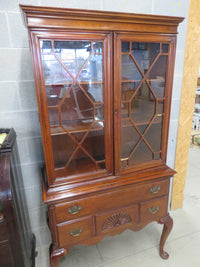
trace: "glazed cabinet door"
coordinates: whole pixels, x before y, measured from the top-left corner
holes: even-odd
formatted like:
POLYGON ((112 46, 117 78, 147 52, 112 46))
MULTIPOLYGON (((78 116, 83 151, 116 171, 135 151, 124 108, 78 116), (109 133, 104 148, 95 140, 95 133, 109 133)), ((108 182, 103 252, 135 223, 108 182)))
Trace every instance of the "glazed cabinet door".
POLYGON ((115 37, 115 55, 119 55, 115 59, 115 82, 114 86, 115 90, 115 137, 116 141, 115 146, 116 156, 115 154, 116 171, 121 173, 126 172, 146 166, 154 166, 166 160, 166 155, 168 132, 168 121, 170 110, 171 91, 172 83, 172 78, 174 59, 175 38, 170 36, 158 35, 116 34, 115 37))
POLYGON ((111 174, 113 162, 112 157, 112 101, 111 97, 112 93, 110 75, 110 34, 74 33, 54 34, 52 33, 47 36, 32 34, 33 41, 37 50, 38 61, 36 63, 41 71, 39 72, 42 91, 37 87, 37 92, 40 105, 40 115, 48 180, 52 183, 57 182, 64 179, 77 181, 84 178, 111 174))

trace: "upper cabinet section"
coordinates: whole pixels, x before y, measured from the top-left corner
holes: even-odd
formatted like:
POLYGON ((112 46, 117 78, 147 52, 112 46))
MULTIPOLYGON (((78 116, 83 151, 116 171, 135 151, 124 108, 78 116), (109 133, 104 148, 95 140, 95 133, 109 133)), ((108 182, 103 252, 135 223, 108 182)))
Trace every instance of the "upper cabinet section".
POLYGON ((38 103, 46 166, 48 185, 55 186, 69 183, 71 184, 108 176, 129 173, 154 166, 164 166, 166 157, 171 96, 177 27, 183 18, 168 17, 84 10, 26 6, 20 5, 25 14, 29 33, 38 103))

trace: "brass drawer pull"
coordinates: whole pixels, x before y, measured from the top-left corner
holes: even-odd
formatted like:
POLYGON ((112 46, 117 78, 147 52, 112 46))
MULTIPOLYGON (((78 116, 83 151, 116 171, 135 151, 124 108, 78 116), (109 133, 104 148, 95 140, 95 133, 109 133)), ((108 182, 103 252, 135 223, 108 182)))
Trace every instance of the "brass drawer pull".
POLYGON ((83 208, 79 205, 80 206, 75 205, 70 208, 68 208, 68 212, 74 215, 79 213, 79 211, 83 208))
POLYGON ((150 192, 153 194, 157 194, 160 190, 160 186, 158 186, 154 185, 151 189, 150 187, 150 192))
POLYGON ((78 237, 83 230, 82 228, 78 229, 78 228, 73 229, 75 230, 70 230, 69 234, 74 237, 78 237))
POLYGON ((155 214, 159 211, 159 207, 152 206, 154 207, 150 208, 149 209, 149 213, 154 214, 155 214))

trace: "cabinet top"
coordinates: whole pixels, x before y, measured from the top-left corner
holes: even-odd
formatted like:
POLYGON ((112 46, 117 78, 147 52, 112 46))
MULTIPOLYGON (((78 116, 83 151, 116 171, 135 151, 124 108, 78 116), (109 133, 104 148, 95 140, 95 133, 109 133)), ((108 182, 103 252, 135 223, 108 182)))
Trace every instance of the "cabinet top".
POLYGON ((177 33, 177 26, 185 19, 182 17, 177 17, 154 15, 137 14, 129 13, 116 12, 104 11, 93 10, 75 9, 64 8, 50 7, 32 6, 26 5, 20 5, 21 9, 25 12, 27 24, 28 28, 58 28, 62 29, 67 28, 75 29, 80 28, 88 30, 88 29, 92 29, 97 30, 97 29, 106 30, 118 30, 135 31, 158 32, 173 33, 177 33))

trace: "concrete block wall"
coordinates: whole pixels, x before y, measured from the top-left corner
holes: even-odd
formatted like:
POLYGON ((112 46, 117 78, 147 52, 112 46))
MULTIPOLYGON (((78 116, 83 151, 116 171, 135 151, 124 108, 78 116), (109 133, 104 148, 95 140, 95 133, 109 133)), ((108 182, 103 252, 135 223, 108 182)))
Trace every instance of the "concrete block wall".
POLYGON ((0 86, 0 127, 14 127, 17 133, 17 140, 21 162, 21 166, 23 177, 23 185, 27 198, 28 207, 27 214, 30 218, 32 230, 35 234, 37 239, 37 246, 39 253, 37 261, 39 267, 41 260, 45 258, 48 267, 48 247, 51 241, 50 234, 46 223, 45 206, 42 202, 40 167, 44 162, 42 143, 35 90, 31 57, 28 40, 28 36, 19 7, 19 3, 24 4, 62 7, 116 11, 150 14, 177 16, 182 16, 186 18, 179 28, 174 79, 171 115, 168 151, 167 163, 172 167, 174 166, 179 113, 180 99, 182 82, 185 46, 189 5, 189 0, 143 0, 141 1, 135 0, 54 0, 0 0, 0 86))

